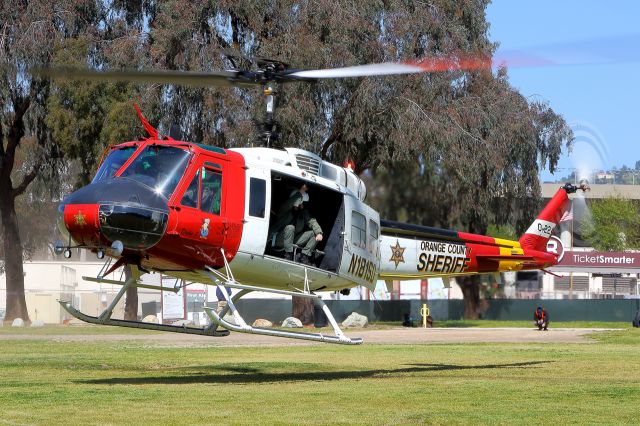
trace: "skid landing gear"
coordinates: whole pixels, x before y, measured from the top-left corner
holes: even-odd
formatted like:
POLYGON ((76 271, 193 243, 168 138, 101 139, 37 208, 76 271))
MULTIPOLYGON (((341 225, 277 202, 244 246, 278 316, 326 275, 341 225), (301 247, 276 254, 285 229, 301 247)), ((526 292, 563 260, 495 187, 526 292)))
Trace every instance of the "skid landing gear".
POLYGON ((223 250, 222 257, 225 263, 225 274, 207 266, 208 273, 214 283, 219 281, 218 287, 228 304, 219 314, 213 309, 205 307, 204 310, 214 324, 227 330, 244 333, 263 335, 321 342, 351 345, 358 345, 364 341, 360 338, 349 338, 343 333, 331 312, 320 296, 309 291, 309 286, 305 268, 305 282, 303 291, 292 291, 278 290, 240 284, 234 278, 223 250), (319 333, 309 333, 254 327, 246 323, 238 311, 234 302, 252 291, 261 291, 284 295, 302 297, 312 299, 316 305, 321 307, 334 330, 335 335, 326 335, 319 333), (229 297, 225 287, 240 289, 241 290, 234 298, 229 297), (235 325, 223 319, 229 309, 233 315, 235 325))
POLYGON ((215 324, 206 328, 202 328, 183 326, 178 326, 159 324, 147 323, 139 321, 118 320, 116 319, 96 317, 87 315, 71 306, 71 303, 66 301, 58 301, 61 305, 69 314, 78 319, 92 324, 113 326, 131 328, 135 328, 159 331, 175 332, 180 333, 199 335, 217 337, 224 337, 230 334, 228 330, 214 330, 215 324))
POLYGON ((82 321, 93 324, 115 326, 119 327, 134 328, 181 333, 217 337, 224 337, 230 334, 228 330, 216 330, 217 326, 213 323, 209 326, 205 328, 157 324, 138 321, 111 319, 113 310, 124 295, 127 289, 131 286, 156 289, 163 291, 175 291, 175 289, 170 287, 162 287, 139 284, 138 281, 140 274, 136 267, 132 267, 132 277, 126 281, 118 281, 96 278, 82 277, 87 280, 104 283, 122 285, 122 287, 114 299, 110 304, 98 317, 86 315, 72 306, 70 302, 66 301, 59 301, 60 305, 72 316, 82 321))
POLYGON ((93 324, 171 332, 217 337, 228 336, 231 331, 277 337, 350 345, 358 345, 364 341, 360 338, 349 338, 343 333, 328 307, 322 300, 321 296, 315 294, 310 291, 306 268, 305 273, 304 289, 294 291, 278 290, 240 284, 234 278, 223 250, 222 255, 225 262, 225 274, 208 266, 205 271, 224 296, 228 305, 219 312, 209 307, 203 307, 212 323, 205 328, 158 324, 136 321, 113 319, 111 317, 114 309, 130 287, 137 287, 163 291, 177 292, 180 288, 149 285, 139 283, 140 270, 131 264, 132 277, 125 281, 107 280, 102 277, 117 266, 109 268, 110 262, 106 261, 97 278, 83 277, 83 279, 100 283, 111 284, 122 286, 115 298, 98 317, 87 315, 75 308, 67 301, 59 301, 62 307, 71 315, 79 320, 93 324), (242 296, 254 291, 263 291, 282 295, 302 297, 312 299, 314 303, 322 309, 333 328, 335 335, 327 335, 320 333, 312 333, 254 327, 247 324, 240 314, 235 304, 242 296), (235 288, 241 290, 234 297, 230 297, 225 288, 235 288), (229 310, 233 316, 235 325, 224 319, 229 310))

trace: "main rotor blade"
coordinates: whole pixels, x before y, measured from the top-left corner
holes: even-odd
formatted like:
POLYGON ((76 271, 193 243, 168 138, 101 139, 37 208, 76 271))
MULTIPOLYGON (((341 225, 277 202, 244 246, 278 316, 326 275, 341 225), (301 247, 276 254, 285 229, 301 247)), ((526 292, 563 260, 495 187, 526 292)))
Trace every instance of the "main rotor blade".
POLYGON ((242 73, 238 71, 199 72, 170 70, 126 70, 100 71, 87 69, 63 67, 61 68, 38 68, 30 70, 32 74, 43 77, 50 77, 55 79, 72 80, 76 79, 98 81, 125 81, 145 83, 174 84, 194 86, 252 86, 262 84, 254 78, 254 73, 242 73))
POLYGON ((498 50, 492 57, 482 54, 459 54, 451 56, 431 58, 395 63, 383 63, 318 70, 295 70, 283 73, 283 80, 286 81, 393 75, 460 70, 469 71, 501 67, 516 68, 525 68, 547 66, 580 65, 636 62, 640 61, 640 34, 628 35, 539 46, 518 50, 498 50))
POLYGON ((467 56, 465 57, 429 58, 417 61, 411 61, 395 63, 382 63, 348 67, 317 70, 305 70, 289 72, 284 74, 284 79, 316 79, 339 78, 393 75, 395 75, 456 70, 474 70, 491 68, 492 64, 491 58, 480 56, 467 56))

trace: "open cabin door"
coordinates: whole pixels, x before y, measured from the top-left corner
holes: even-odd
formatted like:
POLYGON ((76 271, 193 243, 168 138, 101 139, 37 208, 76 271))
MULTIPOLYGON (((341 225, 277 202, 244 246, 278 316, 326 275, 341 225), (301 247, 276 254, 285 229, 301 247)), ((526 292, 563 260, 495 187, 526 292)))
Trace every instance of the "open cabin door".
POLYGON ((264 254, 268 234, 271 203, 271 191, 270 172, 264 169, 253 167, 246 169, 246 191, 244 217, 243 234, 240 245, 239 251, 259 255, 264 254))
POLYGON ((340 267, 343 254, 345 222, 345 207, 343 202, 338 212, 337 216, 333 225, 329 232, 325 234, 326 242, 323 248, 324 253, 325 253, 318 268, 337 273, 340 267))

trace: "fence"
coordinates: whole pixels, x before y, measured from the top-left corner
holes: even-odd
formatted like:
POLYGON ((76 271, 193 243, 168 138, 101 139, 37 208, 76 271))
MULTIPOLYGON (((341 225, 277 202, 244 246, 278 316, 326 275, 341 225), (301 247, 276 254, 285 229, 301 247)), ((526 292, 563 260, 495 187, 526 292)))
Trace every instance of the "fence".
MULTIPOLYGON (((481 318, 493 320, 531 320, 536 306, 543 306, 548 312, 552 321, 631 321, 640 307, 640 299, 565 299, 561 300, 537 299, 490 299, 482 302, 483 310, 481 318)), ((370 321, 378 321, 402 323, 406 314, 413 318, 417 323, 421 321, 420 310, 424 302, 428 305, 431 315, 435 321, 452 320, 459 320, 463 318, 464 308, 464 300, 398 300, 388 301, 344 300, 324 300, 332 311, 337 321, 342 322, 350 313, 355 312, 367 316, 370 321)), ((290 299, 241 299, 236 303, 246 321, 250 323, 259 318, 267 319, 276 323, 292 315, 292 303, 290 299)), ((67 316, 61 309, 55 300, 63 298, 61 294, 40 292, 26 295, 31 319, 40 319, 48 323, 58 323, 67 316)), ((112 298, 113 294, 103 295, 104 301, 96 294, 79 294, 82 310, 89 315, 98 315, 112 298)), ((141 315, 154 314, 160 311, 160 301, 142 303, 141 315)), ((189 303, 187 307, 189 311, 201 311, 201 303, 197 304, 189 303)), ((122 302, 113 317, 122 317, 122 302)))
MULTIPOLYGON (((531 320, 536 306, 542 306, 547 310, 552 321, 614 321, 631 322, 640 307, 640 299, 592 300, 585 299, 577 300, 500 299, 486 300, 485 310, 482 314, 482 319, 501 320, 531 320)), ((370 321, 402 322, 406 313, 419 322, 420 318, 420 310, 423 303, 427 303, 434 321, 453 320, 463 319, 464 305, 462 300, 434 300, 430 301, 414 300, 397 300, 393 301, 329 301, 325 302, 332 311, 337 321, 343 321, 352 311, 367 316, 370 321)), ((272 300, 248 299, 238 301, 238 307, 247 321, 253 321, 258 318, 263 318, 278 322, 291 315, 291 300, 272 300)))

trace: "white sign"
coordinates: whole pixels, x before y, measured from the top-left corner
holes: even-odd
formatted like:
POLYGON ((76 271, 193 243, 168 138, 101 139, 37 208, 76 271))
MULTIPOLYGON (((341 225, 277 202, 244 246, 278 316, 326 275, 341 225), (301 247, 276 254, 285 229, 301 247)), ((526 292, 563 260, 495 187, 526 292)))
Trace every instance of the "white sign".
POLYGON ((164 319, 184 319, 185 315, 183 290, 181 289, 179 292, 175 293, 167 291, 162 291, 162 310, 163 308, 162 317, 164 319))

